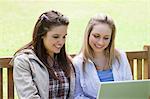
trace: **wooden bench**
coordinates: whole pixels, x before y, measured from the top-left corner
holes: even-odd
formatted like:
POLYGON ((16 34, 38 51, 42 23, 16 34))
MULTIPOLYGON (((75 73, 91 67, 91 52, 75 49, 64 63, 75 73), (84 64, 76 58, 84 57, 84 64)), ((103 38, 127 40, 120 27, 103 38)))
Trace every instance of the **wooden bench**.
POLYGON ((13 75, 13 68, 10 64, 9 66, 9 63, 12 57, 0 57, 0 99, 3 99, 4 96, 3 93, 4 86, 3 85, 4 83, 3 82, 4 68, 8 69, 7 70, 7 74, 6 76, 7 82, 7 99, 14 99, 14 90, 13 75))
POLYGON ((133 77, 135 79, 150 79, 150 46, 146 46, 146 44, 143 49, 145 50, 141 51, 134 51, 126 52, 132 71, 133 77))
MULTIPOLYGON (((136 79, 150 79, 150 46, 144 46, 144 50, 142 51, 134 51, 126 52, 127 54, 128 59, 131 66, 132 71, 133 75, 133 78, 136 79)), ((4 93, 7 93, 7 98, 10 99, 14 99, 14 91, 13 74, 13 67, 9 65, 9 63, 12 57, 0 57, 0 99, 3 99, 4 97, 3 92, 4 94, 3 90, 4 88, 3 84, 4 85, 3 81, 4 79, 3 74, 4 76, 4 68, 8 69, 7 70, 7 74, 5 79, 7 79, 7 92, 4 93)), ((70 55, 73 56, 75 55, 70 55)))

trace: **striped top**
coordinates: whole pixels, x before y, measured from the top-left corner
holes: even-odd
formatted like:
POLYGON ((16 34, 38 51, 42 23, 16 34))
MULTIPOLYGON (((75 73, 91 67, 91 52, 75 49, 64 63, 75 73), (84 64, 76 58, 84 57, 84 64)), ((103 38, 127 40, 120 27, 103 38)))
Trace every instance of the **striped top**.
POLYGON ((100 80, 102 82, 114 81, 112 70, 113 69, 110 69, 106 70, 97 70, 97 73, 100 80))

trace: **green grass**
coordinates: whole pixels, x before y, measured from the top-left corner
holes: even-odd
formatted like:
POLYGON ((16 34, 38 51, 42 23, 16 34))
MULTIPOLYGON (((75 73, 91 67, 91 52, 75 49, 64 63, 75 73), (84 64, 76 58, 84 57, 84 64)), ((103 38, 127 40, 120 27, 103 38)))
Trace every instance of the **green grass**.
POLYGON ((150 13, 150 1, 148 0, 98 0, 91 0, 87 1, 85 0, 81 2, 74 0, 53 0, 49 1, 31 0, 1 0, 0 3, 1 8, 0 11, 0 46, 0 56, 4 56, 13 55, 16 50, 31 40, 33 27, 38 17, 42 12, 47 11, 50 9, 54 9, 59 11, 63 13, 69 17, 70 21, 69 30, 68 28, 67 44, 66 42, 67 47, 67 51, 70 53, 77 53, 80 49, 82 43, 83 35, 86 25, 90 17, 99 12, 107 13, 112 16, 115 21, 117 27, 116 46, 117 48, 125 50, 138 50, 142 49, 143 45, 148 44, 150 44, 150 40, 149 36, 150 30, 147 28, 150 28, 150 19, 149 21, 150 13))
POLYGON ((0 0, 0 56, 8 56, 13 55, 15 51, 31 40, 33 28, 36 21, 40 14, 51 9, 54 9, 59 11, 68 16, 70 20, 66 45, 67 51, 69 53, 76 53, 79 51, 82 44, 84 30, 90 18, 90 17, 99 12, 106 13, 112 16, 115 21, 117 28, 116 43, 116 47, 123 50, 127 51, 128 50, 142 50, 144 44, 145 45, 150 45, 150 19, 149 21, 150 15, 150 1, 148 0, 0 0))

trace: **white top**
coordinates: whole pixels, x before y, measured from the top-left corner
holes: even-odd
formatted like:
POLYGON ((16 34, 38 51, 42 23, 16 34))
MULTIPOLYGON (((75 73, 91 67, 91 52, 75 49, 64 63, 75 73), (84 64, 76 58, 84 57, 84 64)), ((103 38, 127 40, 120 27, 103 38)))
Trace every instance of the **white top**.
MULTIPOLYGON (((95 99, 97 96, 98 90, 100 86, 100 82, 99 78, 97 74, 97 71, 95 67, 93 62, 89 59, 87 63, 85 63, 85 71, 87 72, 83 72, 82 66, 83 64, 83 55, 82 53, 80 54, 75 57, 74 56, 73 63, 74 67, 75 65, 76 75, 75 92, 74 96, 75 98, 76 99, 95 99)), ((133 80, 132 79, 132 74, 130 66, 128 62, 128 60, 125 53, 119 51, 120 53, 120 61, 119 63, 117 59, 116 58, 113 62, 112 66, 112 70, 114 81, 133 80)))

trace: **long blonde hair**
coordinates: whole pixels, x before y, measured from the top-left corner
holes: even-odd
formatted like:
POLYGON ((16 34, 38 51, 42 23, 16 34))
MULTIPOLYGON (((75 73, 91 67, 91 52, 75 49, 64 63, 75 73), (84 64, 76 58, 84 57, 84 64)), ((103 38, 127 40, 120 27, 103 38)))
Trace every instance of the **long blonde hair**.
MULTIPOLYGON (((92 30, 95 25, 102 23, 108 24, 111 29, 112 29, 112 33, 110 42, 108 46, 105 50, 105 54, 108 58, 108 66, 111 67, 113 60, 116 56, 117 59, 119 59, 119 55, 118 57, 119 53, 115 50, 115 41, 114 43, 116 32, 116 27, 113 20, 110 16, 100 13, 101 14, 97 14, 90 19, 87 25, 84 36, 84 39, 81 51, 79 51, 83 53, 84 62, 87 62, 89 58, 90 59, 91 59, 95 56, 94 55, 93 51, 89 44, 89 37, 92 30)), ((83 69, 84 67, 86 65, 83 65, 83 69)))

